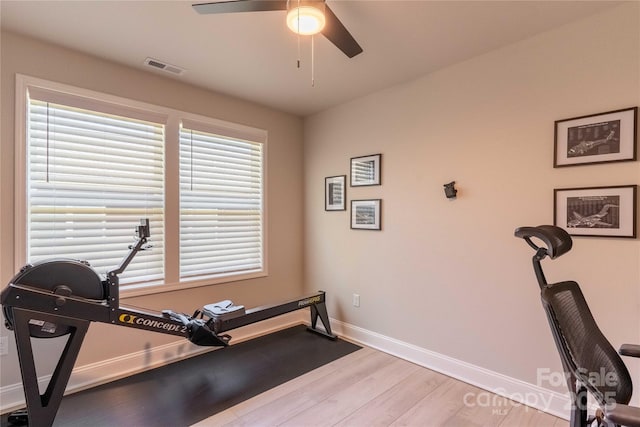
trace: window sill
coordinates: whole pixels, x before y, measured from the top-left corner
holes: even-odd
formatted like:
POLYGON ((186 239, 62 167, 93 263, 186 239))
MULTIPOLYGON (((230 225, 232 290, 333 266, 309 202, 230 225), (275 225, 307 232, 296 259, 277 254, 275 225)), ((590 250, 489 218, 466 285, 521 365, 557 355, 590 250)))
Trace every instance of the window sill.
POLYGON ((253 271, 242 274, 236 274, 218 275, 206 278, 201 278, 174 283, 152 282, 148 282, 136 284, 124 285, 120 285, 120 298, 123 299, 162 293, 178 291, 200 287, 209 286, 247 280, 269 276, 264 270, 253 271))

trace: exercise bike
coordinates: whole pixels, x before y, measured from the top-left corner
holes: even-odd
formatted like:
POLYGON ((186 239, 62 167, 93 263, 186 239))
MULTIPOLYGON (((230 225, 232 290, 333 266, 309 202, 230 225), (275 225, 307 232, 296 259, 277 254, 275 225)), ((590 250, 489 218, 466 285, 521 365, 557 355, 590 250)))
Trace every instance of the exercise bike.
POLYGON ((562 364, 571 401, 570 427, 585 427, 591 425, 602 427, 610 427, 622 425, 640 427, 640 408, 628 406, 632 393, 632 382, 629 372, 620 356, 640 357, 640 345, 623 344, 618 354, 597 326, 579 286, 574 280, 548 284, 541 266, 541 261, 547 257, 555 259, 570 251, 572 247, 572 240, 569 234, 561 228, 549 225, 534 227, 520 227, 515 230, 515 236, 524 239, 535 251, 532 261, 534 270, 540 289, 541 299, 562 364), (588 417, 587 393, 593 396, 599 407, 594 416, 588 417), (538 247, 537 241, 544 243, 538 247))
POLYGON ((99 322, 183 337, 200 346, 227 347, 232 337, 224 332, 300 309, 310 307, 311 325, 308 330, 332 339, 337 339, 331 330, 323 291, 275 305, 265 306, 247 310, 229 300, 205 305, 190 315, 167 310, 156 312, 119 305, 119 278, 138 252, 148 249, 150 231, 148 219, 143 219, 136 228, 135 242, 117 268, 108 272, 104 281, 86 261, 63 259, 48 260, 23 267, 0 294, 6 328, 14 331, 27 409, 10 414, 9 421, 15 424, 28 424, 36 427, 52 425, 58 410, 84 338, 91 322, 99 322), (54 338, 66 335, 68 339, 45 392, 40 395, 31 338, 54 338), (324 329, 317 327, 318 318, 324 329))

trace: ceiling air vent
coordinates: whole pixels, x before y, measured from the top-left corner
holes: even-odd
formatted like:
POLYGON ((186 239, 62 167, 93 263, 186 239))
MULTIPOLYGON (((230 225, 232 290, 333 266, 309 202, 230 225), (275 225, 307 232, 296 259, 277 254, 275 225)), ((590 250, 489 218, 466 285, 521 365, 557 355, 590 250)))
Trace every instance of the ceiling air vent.
POLYGON ((144 64, 150 67, 170 73, 176 75, 182 75, 186 70, 174 65, 169 64, 152 58, 145 58, 144 64))

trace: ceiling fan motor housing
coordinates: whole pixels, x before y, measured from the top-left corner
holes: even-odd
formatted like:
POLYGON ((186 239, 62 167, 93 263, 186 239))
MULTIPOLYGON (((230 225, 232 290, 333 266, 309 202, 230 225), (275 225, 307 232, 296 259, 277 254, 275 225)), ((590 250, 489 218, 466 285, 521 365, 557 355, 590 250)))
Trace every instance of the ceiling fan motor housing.
POLYGON ((319 32, 344 53, 347 57, 352 58, 363 52, 362 48, 334 13, 324 0, 233 0, 231 1, 222 1, 194 4, 192 6, 197 13, 204 14, 217 14, 234 13, 255 12, 286 11, 289 13, 291 9, 300 6, 312 7, 321 10, 325 21, 325 25, 319 32))

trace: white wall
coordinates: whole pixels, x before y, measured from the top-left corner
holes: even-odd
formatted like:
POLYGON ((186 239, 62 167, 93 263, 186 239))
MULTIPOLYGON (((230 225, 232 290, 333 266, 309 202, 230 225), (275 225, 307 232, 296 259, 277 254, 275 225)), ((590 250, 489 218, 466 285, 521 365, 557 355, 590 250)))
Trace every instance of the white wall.
MULTIPOLYGON (((0 163, 0 281, 6 284, 13 274, 13 140, 14 76, 16 72, 267 129, 269 133, 268 175, 270 278, 137 298, 126 303, 159 309, 166 308, 168 299, 174 309, 188 311, 205 302, 228 297, 249 306, 281 300, 301 291, 304 260, 306 288, 328 290, 330 316, 350 324, 535 384, 537 367, 561 368, 539 302, 537 287, 530 266, 531 250, 511 235, 517 226, 552 222, 552 188, 640 183, 639 162, 552 169, 553 120, 640 105, 639 4, 634 2, 604 13, 335 108, 307 119, 304 128, 304 170, 300 119, 250 103, 209 92, 168 79, 13 34, 2 32, 0 163), (348 212, 324 212, 324 176, 348 174, 349 157, 383 152, 383 186, 348 190, 348 198, 383 198, 383 232, 349 230, 348 212), (442 184, 455 179, 460 192, 456 201, 445 200, 442 184), (361 308, 351 307, 352 293, 361 294, 361 308)), ((549 279, 575 278, 581 282, 600 326, 616 346, 623 342, 640 342, 640 244, 638 240, 578 238, 571 253, 547 265, 549 279)), ((85 366, 167 344, 171 339, 162 335, 93 324, 78 363, 85 366)), ((0 383, 2 387, 20 382, 14 346, 2 360, 0 383)))
MULTIPOLYGON (((299 295, 303 292, 302 273, 303 218, 302 213, 302 120, 298 117, 248 102, 211 92, 156 74, 134 69, 15 34, 3 32, 1 36, 1 132, 0 159, 2 174, 0 184, 0 221, 2 225, 0 239, 0 289, 14 276, 14 130, 15 74, 19 73, 97 91, 268 130, 266 193, 267 206, 268 262, 269 277, 142 297, 123 299, 122 304, 161 310, 167 308, 190 313, 205 304, 225 299, 250 307, 273 303, 299 295)), ((162 347, 177 341, 176 337, 94 323, 90 328, 76 365, 80 367, 115 360, 140 352, 148 359, 154 348, 160 348, 160 357, 168 359, 175 356, 162 347)), ((1 357, 0 400, 4 389, 20 383, 19 369, 12 334, 2 327, 0 333, 11 338, 10 355, 1 357)), ((43 358, 38 361, 41 376, 53 371, 54 360, 43 358)), ((39 349, 48 348, 54 340, 40 340, 39 349)), ((180 338, 179 344, 190 344, 180 338)), ((178 353, 185 348, 176 346, 178 353)))
MULTIPOLYGON (((332 315, 343 322, 535 385, 537 367, 562 371, 539 300, 538 289, 530 264, 532 250, 512 234, 517 226, 553 223, 553 188, 640 184, 640 162, 634 162, 553 169, 553 133, 555 120, 640 105, 640 3, 631 2, 594 16, 334 108, 305 119, 305 285, 310 289, 326 289, 332 315), (382 232, 349 230, 349 212, 324 212, 324 177, 349 173, 349 157, 382 153, 382 186, 347 188, 347 199, 382 198, 382 232), (457 201, 446 200, 442 185, 454 179, 459 190, 457 201), (361 295, 361 307, 352 307, 352 293, 361 295)), ((640 243, 637 239, 575 238, 573 251, 559 260, 546 262, 549 281, 579 280, 600 326, 616 347, 623 342, 640 342, 640 243)))

